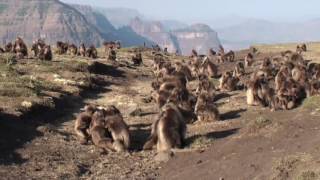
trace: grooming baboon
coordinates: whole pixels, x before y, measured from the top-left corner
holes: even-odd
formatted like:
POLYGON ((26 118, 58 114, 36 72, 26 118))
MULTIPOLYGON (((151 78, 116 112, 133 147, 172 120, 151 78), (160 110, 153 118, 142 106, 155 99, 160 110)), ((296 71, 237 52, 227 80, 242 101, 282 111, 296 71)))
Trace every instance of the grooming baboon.
POLYGON ((96 59, 98 57, 97 52, 98 54, 97 50, 94 45, 91 45, 86 51, 86 56, 90 58, 96 59))
POLYGON ((75 120, 75 125, 74 127, 76 135, 80 138, 80 142, 83 144, 87 143, 89 138, 89 136, 88 131, 92 120, 92 116, 95 112, 97 109, 96 107, 91 105, 88 105, 84 107, 84 112, 80 113, 77 117, 76 122, 75 120))
POLYGON ((111 134, 112 136, 113 142, 113 146, 117 152, 119 152, 129 150, 130 146, 130 137, 129 128, 123 119, 123 118, 119 110, 114 106, 108 106, 105 110, 105 126, 111 134))
POLYGON ((51 61, 53 57, 52 58, 52 53, 50 45, 46 45, 40 50, 39 55, 39 59, 42 60, 51 61))
POLYGON ((92 120, 90 126, 90 134, 94 145, 107 151, 109 150, 114 151, 116 151, 116 149, 113 143, 110 132, 109 133, 107 129, 105 126, 105 114, 104 110, 96 110, 92 116, 92 120))
POLYGON ((250 53, 248 53, 245 58, 245 67, 251 67, 254 61, 254 58, 252 54, 250 53))
POLYGON ((86 48, 84 44, 85 43, 81 43, 80 47, 79 48, 79 55, 83 57, 87 56, 86 55, 86 48))
POLYGON ((16 54, 18 58, 23 58, 27 56, 28 56, 28 49, 26 45, 22 39, 23 38, 18 37, 15 42, 13 49, 16 54))
POLYGON ((232 76, 232 72, 225 72, 222 76, 219 81, 220 81, 219 89, 221 90, 228 91, 232 91, 236 90, 237 86, 237 84, 239 80, 238 78, 232 76))
POLYGON ((220 119, 220 115, 218 109, 215 104, 214 101, 214 97, 212 97, 212 95, 206 92, 203 92, 198 96, 196 105, 195 106, 195 113, 197 116, 198 121, 219 121, 220 119))
POLYGON ((162 152, 169 151, 174 148, 182 148, 183 145, 186 132, 186 125, 183 114, 181 112, 179 108, 179 107, 172 103, 167 103, 162 109, 160 113, 159 117, 152 125, 151 134, 148 140, 145 144, 143 148, 144 150, 148 150, 152 149, 155 144, 157 146, 157 150, 158 152, 162 152))
POLYGON ((78 53, 78 49, 76 45, 72 44, 71 43, 68 47, 68 51, 70 55, 76 56, 78 53))
POLYGON ((137 53, 136 51, 132 57, 132 61, 135 66, 139 66, 143 63, 142 56, 141 52, 137 51, 137 53))

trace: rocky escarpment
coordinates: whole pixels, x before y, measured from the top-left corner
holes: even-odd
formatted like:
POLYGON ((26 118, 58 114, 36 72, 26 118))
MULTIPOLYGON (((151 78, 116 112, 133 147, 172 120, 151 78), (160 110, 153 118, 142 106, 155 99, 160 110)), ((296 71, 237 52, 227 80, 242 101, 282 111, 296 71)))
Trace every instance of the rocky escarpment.
POLYGON ((95 27, 91 27, 84 15, 79 12, 75 9, 57 0, 2 0, 0 3, 0 37, 3 43, 14 40, 17 36, 21 36, 29 44, 34 40, 40 37, 45 39, 49 43, 53 44, 58 40, 62 40, 77 43, 84 42, 99 45, 104 38, 99 31, 95 27))

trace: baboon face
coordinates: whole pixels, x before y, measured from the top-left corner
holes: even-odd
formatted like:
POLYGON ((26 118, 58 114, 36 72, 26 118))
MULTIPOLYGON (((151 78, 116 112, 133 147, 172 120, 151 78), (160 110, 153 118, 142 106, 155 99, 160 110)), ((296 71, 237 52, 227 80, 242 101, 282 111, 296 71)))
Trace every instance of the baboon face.
POLYGON ((105 115, 103 110, 96 110, 94 114, 92 116, 92 120, 93 126, 99 126, 104 127, 105 125, 105 119, 104 121, 105 115))

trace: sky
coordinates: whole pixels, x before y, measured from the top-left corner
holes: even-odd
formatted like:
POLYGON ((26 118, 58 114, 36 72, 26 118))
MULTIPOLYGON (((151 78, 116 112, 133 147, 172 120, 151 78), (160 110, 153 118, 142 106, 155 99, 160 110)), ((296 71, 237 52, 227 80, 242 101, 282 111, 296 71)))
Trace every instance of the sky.
POLYGON ((68 3, 87 4, 100 7, 119 7, 132 8, 137 10, 148 17, 160 19, 172 19, 184 21, 200 21, 214 19, 229 16, 237 16, 260 19, 279 21, 292 21, 308 19, 320 18, 320 0, 187 0, 135 0, 61 0, 68 3))

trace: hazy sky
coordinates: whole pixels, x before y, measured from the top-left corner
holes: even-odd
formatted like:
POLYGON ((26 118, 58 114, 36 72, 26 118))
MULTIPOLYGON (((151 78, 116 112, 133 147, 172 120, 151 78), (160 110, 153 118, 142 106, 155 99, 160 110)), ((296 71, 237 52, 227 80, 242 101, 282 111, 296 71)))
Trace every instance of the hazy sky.
POLYGON ((61 0, 68 3, 89 4, 94 6, 105 7, 124 7, 136 9, 146 15, 161 19, 174 19, 186 21, 204 20, 213 19, 226 16, 235 15, 245 17, 269 19, 270 20, 287 20, 294 21, 295 19, 320 18, 320 0, 61 0))

